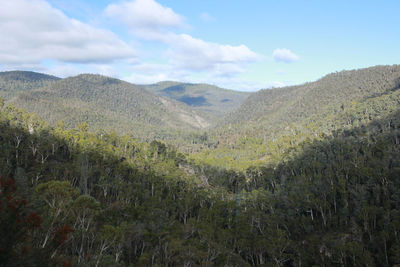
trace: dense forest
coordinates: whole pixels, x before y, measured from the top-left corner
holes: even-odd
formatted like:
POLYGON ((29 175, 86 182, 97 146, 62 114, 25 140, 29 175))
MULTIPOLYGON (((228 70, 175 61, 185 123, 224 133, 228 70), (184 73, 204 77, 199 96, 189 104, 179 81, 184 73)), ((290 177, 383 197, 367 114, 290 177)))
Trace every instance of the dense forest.
POLYGON ((83 122, 88 122, 90 130, 116 130, 120 134, 128 134, 149 141, 156 139, 167 141, 177 146, 183 147, 195 140, 199 140, 202 133, 198 133, 198 129, 204 129, 222 119, 222 117, 239 106, 249 94, 220 88, 206 84, 186 84, 174 82, 165 82, 149 85, 139 85, 100 75, 84 74, 63 79, 48 75, 33 72, 21 71, 0 72, 0 94, 7 102, 36 114, 46 121, 54 125, 59 121, 63 121, 66 127, 72 128, 83 122))
MULTIPOLYGON (((264 90, 250 95, 240 106, 225 117, 225 121, 211 120, 208 127, 189 127, 176 124, 163 129, 170 135, 162 141, 135 135, 135 131, 102 129, 91 120, 79 119, 70 124, 21 109, 25 104, 51 102, 54 98, 62 99, 63 107, 79 104, 69 102, 85 99, 95 105, 108 105, 106 112, 121 113, 123 100, 133 96, 132 90, 142 93, 145 100, 136 103, 153 115, 139 120, 141 127, 150 124, 149 133, 154 131, 148 118, 166 113, 160 96, 123 83, 124 99, 99 100, 111 92, 121 92, 120 81, 98 76, 81 76, 62 80, 52 77, 38 85, 25 86, 26 81, 21 81, 21 89, 13 89, 8 80, 0 88, 8 88, 0 103, 0 266, 394 266, 400 263, 400 66, 394 65, 331 74, 318 81, 298 86, 264 90), (175 132, 184 132, 184 137, 174 140, 175 132), (152 107, 147 99, 157 100, 152 107)), ((176 102, 172 103, 189 114, 207 117, 207 112, 176 102)), ((37 108, 53 110, 57 104, 37 108)), ((127 114, 138 111, 127 107, 127 114)), ((93 111, 105 115, 103 108, 93 111)), ((169 84, 163 90, 180 84, 169 84)))
POLYGON ((249 96, 238 109, 227 115, 223 124, 218 125, 207 132, 207 138, 198 146, 193 149, 202 153, 193 156, 203 163, 242 170, 254 165, 264 165, 272 162, 277 163, 289 153, 297 151, 301 143, 305 141, 322 140, 332 135, 335 131, 342 130, 369 124, 373 120, 386 116, 398 110, 400 81, 400 65, 392 66, 379 66, 363 69, 330 74, 315 82, 302 85, 275 89, 262 90, 249 96))

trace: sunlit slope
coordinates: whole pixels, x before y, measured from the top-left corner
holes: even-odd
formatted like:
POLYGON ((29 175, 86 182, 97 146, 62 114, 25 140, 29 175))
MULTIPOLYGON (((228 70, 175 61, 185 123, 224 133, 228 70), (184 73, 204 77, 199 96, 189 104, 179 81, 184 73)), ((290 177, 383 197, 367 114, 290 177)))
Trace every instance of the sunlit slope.
POLYGON ((31 90, 45 86, 51 84, 60 79, 60 78, 53 76, 45 74, 27 71, 8 71, 6 72, 0 72, 0 96, 8 100, 22 92, 31 90))
POLYGON ((84 74, 60 80, 52 84, 20 95, 14 102, 17 105, 37 114, 54 125, 58 121, 63 120, 67 127, 72 127, 82 122, 87 122, 91 129, 111 129, 123 133, 131 133, 139 137, 148 138, 159 138, 169 134, 173 134, 177 131, 202 129, 209 125, 208 121, 195 111, 181 103, 160 97, 135 85, 119 80, 99 75, 84 74))
POLYGON ((331 135, 338 130, 347 129, 368 123, 372 120, 388 115, 399 107, 400 65, 380 66, 360 70, 346 71, 330 74, 315 82, 302 85, 268 90, 262 90, 250 96, 238 109, 227 116, 224 125, 221 125, 209 133, 208 139, 204 143, 205 148, 197 157, 211 165, 239 168, 245 168, 254 163, 261 164, 280 161, 288 151, 296 148, 299 143, 331 135))

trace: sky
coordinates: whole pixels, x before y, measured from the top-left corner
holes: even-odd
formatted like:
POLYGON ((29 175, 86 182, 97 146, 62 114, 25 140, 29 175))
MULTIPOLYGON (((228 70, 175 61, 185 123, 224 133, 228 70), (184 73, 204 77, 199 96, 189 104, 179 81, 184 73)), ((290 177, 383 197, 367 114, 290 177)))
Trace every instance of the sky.
POLYGON ((139 84, 145 84, 168 80, 196 83, 207 83, 235 90, 248 91, 299 84, 316 80, 327 74, 338 71, 381 65, 400 64, 400 1, 396 0, 345 0, 326 1, 316 0, 190 0, 38 0, 0 0, 0 71, 17 70, 27 70, 51 74, 60 77, 66 77, 84 73, 97 73, 139 84))

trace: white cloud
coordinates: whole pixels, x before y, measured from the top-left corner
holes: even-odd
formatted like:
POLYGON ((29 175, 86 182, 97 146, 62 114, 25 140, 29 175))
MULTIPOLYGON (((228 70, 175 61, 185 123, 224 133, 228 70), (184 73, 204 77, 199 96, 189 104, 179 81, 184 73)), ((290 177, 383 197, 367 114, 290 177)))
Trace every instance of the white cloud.
POLYGON ((134 84, 153 84, 158 82, 160 81, 173 80, 175 79, 170 79, 168 76, 163 73, 158 73, 155 75, 149 75, 138 73, 130 73, 132 74, 122 77, 121 79, 134 84))
POLYGON ((74 19, 70 19, 60 11, 52 7, 46 2, 42 0, 14 0, 12 1, 0 1, 0 62, 3 67, 12 66, 17 66, 23 64, 39 64, 45 60, 54 60, 62 62, 82 63, 97 62, 111 62, 118 59, 131 58, 135 56, 135 51, 128 44, 121 40, 113 33, 106 30, 93 27, 74 19))
POLYGON ((206 22, 210 22, 215 21, 215 18, 208 13, 206 12, 204 12, 200 14, 200 18, 204 21, 206 22))
POLYGON ((172 63, 180 67, 192 70, 206 70, 204 71, 220 70, 224 67, 227 67, 226 72, 242 72, 245 64, 254 62, 260 59, 259 55, 252 51, 245 45, 234 46, 230 45, 223 45, 205 41, 198 39, 186 34, 170 34, 168 40, 170 47, 167 53, 172 63))
POLYGON ((274 50, 272 55, 274 60, 277 62, 291 63, 299 60, 299 57, 291 51, 288 49, 282 48, 280 49, 276 49, 274 50))
POLYGON ((183 17, 177 14, 169 7, 165 7, 153 0, 134 0, 132 1, 124 1, 117 4, 111 4, 106 7, 105 11, 105 15, 118 21, 128 26, 130 31, 139 37, 152 40, 157 40, 163 37, 163 36, 170 28, 179 28, 184 26, 183 17))
POLYGON ((133 0, 128 2, 126 1, 116 4, 110 4, 105 11, 106 16, 114 19, 126 26, 133 35, 139 38, 159 42, 167 46, 164 55, 169 63, 174 66, 176 71, 188 70, 195 71, 204 71, 218 73, 223 76, 236 74, 244 71, 248 63, 258 61, 261 57, 244 45, 232 46, 232 45, 209 42, 193 37, 187 34, 179 34, 173 31, 184 28, 183 16, 175 13, 171 8, 162 5, 153 0, 133 0))
MULTIPOLYGON (((102 74, 120 78, 135 83, 152 83, 164 80, 173 80, 187 82, 212 82, 223 87, 244 90, 254 90, 259 89, 258 84, 247 83, 239 76, 246 71, 249 64, 259 61, 262 57, 245 45, 232 45, 206 41, 181 32, 188 29, 184 17, 176 13, 170 8, 162 5, 153 0, 139 0, 125 1, 110 5, 105 9, 104 14, 126 26, 135 38, 129 41, 143 48, 140 55, 128 44, 111 31, 99 28, 68 17, 58 9, 54 8, 44 0, 0 0, 0 66, 1 70, 21 69, 38 71, 64 77, 89 72, 102 74), (147 47, 148 42, 141 42, 144 40, 156 42, 156 49, 147 47)), ((105 19, 100 16, 99 20, 105 19)))
POLYGON ((186 70, 178 69, 174 66, 170 64, 150 63, 142 63, 136 65, 130 66, 128 69, 129 74, 123 75, 121 79, 125 80, 132 83, 141 84, 149 84, 167 80, 172 81, 190 82, 191 81, 189 77, 190 72, 186 70))

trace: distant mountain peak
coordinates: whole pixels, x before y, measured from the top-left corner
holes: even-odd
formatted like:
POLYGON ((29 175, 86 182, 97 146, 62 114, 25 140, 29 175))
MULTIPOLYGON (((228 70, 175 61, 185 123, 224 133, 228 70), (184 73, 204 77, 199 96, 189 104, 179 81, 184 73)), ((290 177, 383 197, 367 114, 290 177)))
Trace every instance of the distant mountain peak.
POLYGON ((0 72, 0 78, 4 80, 15 80, 28 82, 32 81, 47 80, 59 80, 60 78, 58 77, 42 73, 35 72, 29 71, 24 71, 15 70, 11 71, 8 71, 0 72))
POLYGON ((183 83, 168 81, 165 81, 154 84, 148 85, 143 85, 144 88, 155 93, 160 96, 175 100, 183 103, 198 111, 205 112, 214 123, 223 118, 223 116, 237 108, 250 94, 246 92, 240 92, 222 88, 213 85, 202 83, 194 84, 196 83, 183 83))

